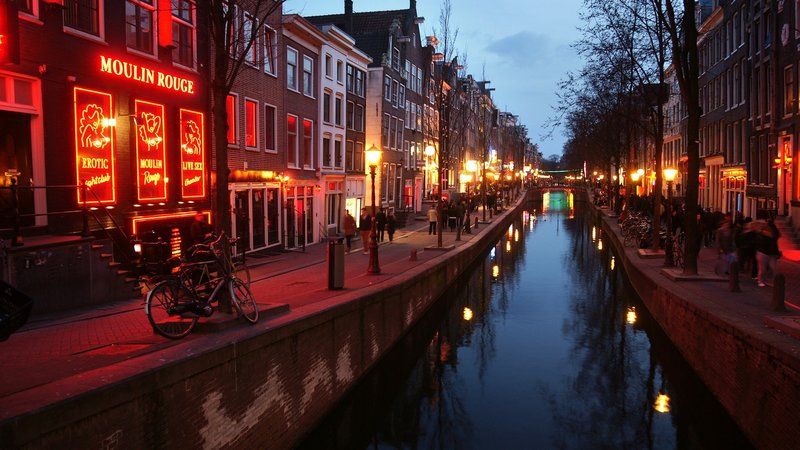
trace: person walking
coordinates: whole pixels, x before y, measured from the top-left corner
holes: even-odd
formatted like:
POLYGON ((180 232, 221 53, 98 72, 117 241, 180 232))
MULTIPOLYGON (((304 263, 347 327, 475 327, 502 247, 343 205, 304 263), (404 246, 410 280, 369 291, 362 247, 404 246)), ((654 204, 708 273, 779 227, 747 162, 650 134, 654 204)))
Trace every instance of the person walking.
POLYGON ((427 214, 428 219, 429 223, 429 235, 436 235, 437 229, 438 214, 436 210, 435 204, 432 204, 427 214))
POLYGON ((347 252, 351 252, 351 243, 352 239, 356 232, 356 223, 355 218, 351 215, 348 209, 345 216, 343 220, 342 229, 345 235, 346 243, 346 248, 347 252))
POLYGON ((385 211, 382 206, 377 213, 375 218, 376 222, 376 226, 377 240, 379 242, 384 242, 385 231, 387 220, 387 216, 385 211))
POLYGON ((768 219, 766 225, 763 226, 756 240, 756 257, 758 265, 758 287, 765 287, 767 281, 772 281, 776 273, 777 265, 777 260, 779 256, 778 239, 781 236, 772 219, 768 219))
POLYGON ((396 230, 396 218, 394 214, 393 210, 390 210, 387 217, 386 230, 387 230, 389 242, 393 242, 393 237, 396 230))
POLYGON ((752 218, 748 217, 744 220, 743 230, 737 237, 738 256, 742 269, 749 267, 752 279, 758 280, 758 266, 756 258, 756 251, 755 247, 758 236, 758 230, 756 230, 756 222, 752 222, 752 218))
POLYGON ((731 264, 737 261, 734 229, 730 216, 726 215, 720 226, 716 231, 715 237, 716 245, 718 250, 719 256, 723 261, 724 274, 729 274, 731 264))
POLYGON ((363 253, 368 255, 369 251, 369 237, 371 229, 372 223, 372 217, 368 214, 366 206, 361 211, 360 222, 359 220, 358 228, 362 242, 363 246, 363 253))

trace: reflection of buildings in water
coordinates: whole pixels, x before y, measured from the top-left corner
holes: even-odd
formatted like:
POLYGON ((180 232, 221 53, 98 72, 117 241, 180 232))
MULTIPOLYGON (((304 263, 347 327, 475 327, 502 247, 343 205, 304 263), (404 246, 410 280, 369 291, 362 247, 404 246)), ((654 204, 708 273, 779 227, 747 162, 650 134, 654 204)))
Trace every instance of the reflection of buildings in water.
POLYGON ((570 218, 574 217, 574 194, 570 191, 562 191, 547 191, 542 194, 542 213, 546 214, 549 212, 568 212, 570 218))

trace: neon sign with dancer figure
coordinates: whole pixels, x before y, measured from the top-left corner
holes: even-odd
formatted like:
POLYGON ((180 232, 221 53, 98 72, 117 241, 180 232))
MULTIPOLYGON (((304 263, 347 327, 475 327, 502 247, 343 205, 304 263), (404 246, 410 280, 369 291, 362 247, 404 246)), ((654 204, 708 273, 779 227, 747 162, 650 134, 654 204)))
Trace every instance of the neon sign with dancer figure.
MULTIPOLYGON (((76 166, 76 181, 78 185, 85 181, 92 192, 85 200, 90 203, 99 202, 105 204, 116 203, 115 174, 115 143, 110 120, 113 109, 112 98, 110 94, 81 88, 74 88, 74 119, 76 166)), ((84 199, 80 188, 77 194, 78 204, 83 203, 84 199)))

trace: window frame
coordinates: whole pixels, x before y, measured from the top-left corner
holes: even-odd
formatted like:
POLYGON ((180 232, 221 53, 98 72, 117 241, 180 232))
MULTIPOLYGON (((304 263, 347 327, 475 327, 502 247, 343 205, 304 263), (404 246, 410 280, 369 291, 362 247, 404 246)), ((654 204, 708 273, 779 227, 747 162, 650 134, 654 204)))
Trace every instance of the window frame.
POLYGON ((299 131, 299 116, 292 114, 287 114, 287 126, 286 130, 287 140, 287 167, 292 168, 299 168, 298 163, 299 139, 298 141, 299 131), (294 120, 294 130, 293 132, 290 124, 292 117, 294 120))
POLYGON ((172 17, 172 27, 173 43, 174 47, 172 51, 172 64, 194 70, 197 63, 197 44, 196 5, 194 0, 177 0, 180 2, 184 2, 189 5, 189 11, 190 19, 175 15, 183 9, 172 10, 170 13, 172 17), (183 27, 187 28, 190 34, 190 38, 188 43, 190 46, 190 57, 191 61, 188 65, 181 59, 181 37, 180 33, 176 32, 176 26, 179 30, 183 27))
MULTIPOLYGON (((105 2, 102 0, 94 0, 96 8, 96 17, 91 18, 93 23, 97 28, 97 33, 84 29, 78 24, 69 24, 66 15, 69 8, 73 5, 77 9, 81 8, 80 0, 64 0, 62 14, 62 26, 65 33, 97 41, 105 42, 105 35, 104 16, 105 2)), ((80 16, 80 10, 76 15, 80 16)))
POLYGON ((238 103, 239 95, 236 93, 230 92, 226 98, 226 107, 228 131, 227 129, 226 139, 228 147, 239 147, 239 136, 238 123, 239 125, 238 103))
POLYGON ((302 83, 303 87, 303 94, 308 97, 314 98, 314 59, 306 55, 303 55, 303 66, 302 70, 303 74, 303 79, 302 83), (309 70, 307 72, 307 62, 309 70))
POLYGON ((125 34, 126 48, 131 51, 149 56, 155 56, 157 47, 156 38, 157 21, 156 23, 156 7, 154 2, 147 3, 147 0, 125 0, 125 34), (139 20, 141 11, 149 13, 150 27, 149 33, 150 35, 150 46, 149 50, 140 48, 138 44, 140 39, 141 23, 139 20), (129 21, 128 7, 134 8, 137 20, 135 24, 135 33, 136 41, 132 46, 130 40, 131 35, 128 28, 132 25, 129 21))
POLYGON ((264 147, 266 152, 277 153, 277 107, 268 103, 264 103, 264 147))
POLYGON ((305 169, 315 169, 314 160, 314 120, 307 118, 303 118, 303 145, 302 149, 303 153, 303 158, 302 167, 305 169), (308 123, 310 131, 306 133, 308 123))
POLYGON ((259 116, 260 106, 258 100, 248 97, 244 97, 244 123, 245 127, 244 140, 244 145, 247 150, 258 150, 259 146, 259 116), (252 107, 252 112, 255 116, 250 118, 250 107, 252 107), (252 141, 248 143, 250 135, 252 135, 252 141))
POLYGON ((275 51, 277 43, 277 32, 272 28, 265 25, 263 32, 263 52, 262 56, 263 60, 263 69, 264 73, 277 77, 277 72, 276 68, 277 60, 275 57, 275 51))
POLYGON ((286 81, 288 89, 299 93, 298 84, 298 60, 299 52, 295 49, 291 47, 287 46, 286 57, 286 81), (294 63, 291 62, 290 57, 293 53, 294 57, 294 63))

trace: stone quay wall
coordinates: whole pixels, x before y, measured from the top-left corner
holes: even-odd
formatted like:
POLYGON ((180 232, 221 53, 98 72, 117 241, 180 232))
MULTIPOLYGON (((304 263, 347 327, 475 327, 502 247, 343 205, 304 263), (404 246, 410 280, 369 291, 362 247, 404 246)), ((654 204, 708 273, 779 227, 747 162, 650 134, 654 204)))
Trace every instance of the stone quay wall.
MULTIPOLYGON (((650 313, 701 379, 747 436, 756 448, 771 449, 800 449, 800 361, 797 356, 798 345, 788 351, 784 345, 773 345, 772 338, 784 340, 786 336, 777 336, 775 329, 768 329, 760 323, 753 327, 744 325, 729 317, 723 317, 705 306, 702 300, 675 286, 661 273, 644 269, 633 260, 638 257, 634 251, 625 247, 616 231, 615 218, 609 218, 597 210, 604 234, 609 237, 616 253, 622 261, 624 269, 630 282, 647 307, 650 313)), ((727 286, 717 282, 720 295, 725 295, 727 286)), ((744 320, 762 320, 755 317, 744 320)))
POLYGON ((522 200, 504 214, 496 216, 492 224, 483 226, 473 239, 391 280, 355 293, 345 300, 326 304, 266 330, 239 328, 178 344, 92 373, 76 385, 74 378, 61 386, 49 386, 47 390, 57 392, 49 406, 16 417, 0 426, 0 448, 60 449, 67 448, 137 449, 148 448, 239 448, 284 449, 297 445, 347 393, 360 379, 410 328, 454 281, 501 236, 526 203, 522 200))

